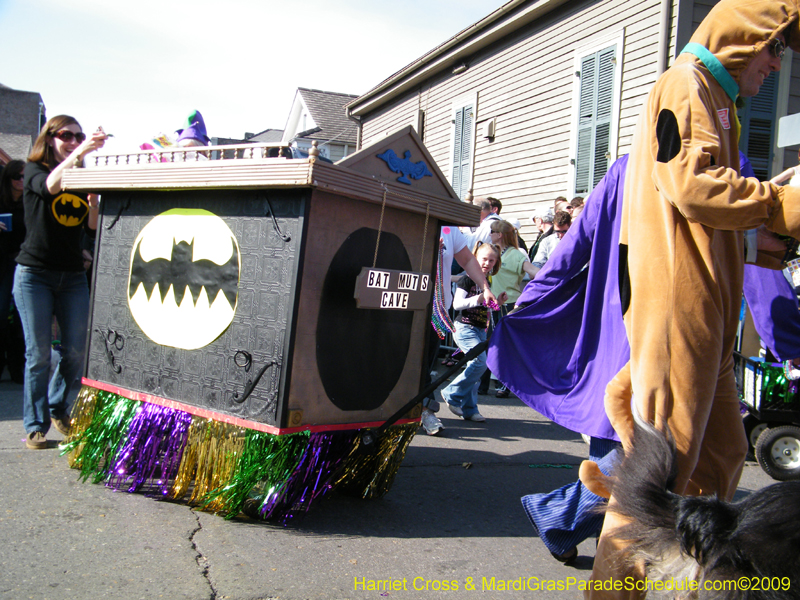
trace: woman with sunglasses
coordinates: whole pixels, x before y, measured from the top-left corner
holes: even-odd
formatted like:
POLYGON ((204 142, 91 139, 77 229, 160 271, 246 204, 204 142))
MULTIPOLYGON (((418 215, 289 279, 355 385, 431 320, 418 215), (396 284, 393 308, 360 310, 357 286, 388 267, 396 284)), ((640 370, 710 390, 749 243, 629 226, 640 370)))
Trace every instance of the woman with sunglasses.
POLYGON ((23 398, 23 423, 27 432, 26 447, 33 449, 47 448, 46 436, 51 424, 63 435, 69 434, 68 398, 82 367, 89 307, 89 293, 80 245, 82 230, 92 237, 97 226, 99 197, 92 194, 64 192, 61 179, 68 168, 81 167, 87 154, 103 146, 107 137, 102 128, 87 138, 75 118, 61 115, 50 119, 37 137, 25 169, 23 200, 25 216, 26 236, 18 254, 13 294, 22 321, 26 346, 26 362, 23 398), (50 364, 53 315, 61 331, 61 358, 54 374, 50 378, 50 364))
POLYGON ((7 365, 12 380, 17 383, 23 383, 24 349, 18 315, 12 307, 12 288, 17 256, 21 244, 25 236, 24 213, 22 199, 25 162, 19 160, 12 160, 7 164, 0 177, 0 213, 11 216, 6 220, 0 221, 0 376, 7 365), (13 309, 14 316, 14 327, 10 321, 10 313, 13 309))
MULTIPOLYGON (((507 295, 507 302, 501 306, 499 311, 492 313, 495 324, 512 309, 521 292, 521 286, 526 274, 533 278, 537 272, 524 251, 520 251, 518 244, 516 228, 509 222, 503 219, 499 219, 492 222, 490 228, 491 242, 499 247, 501 251, 501 265, 499 271, 492 279, 492 291, 496 297, 503 292, 507 295)), ((504 398, 509 396, 510 392, 506 386, 497 381, 495 397, 504 398)), ((482 383, 488 391, 490 372, 487 368, 482 383)))

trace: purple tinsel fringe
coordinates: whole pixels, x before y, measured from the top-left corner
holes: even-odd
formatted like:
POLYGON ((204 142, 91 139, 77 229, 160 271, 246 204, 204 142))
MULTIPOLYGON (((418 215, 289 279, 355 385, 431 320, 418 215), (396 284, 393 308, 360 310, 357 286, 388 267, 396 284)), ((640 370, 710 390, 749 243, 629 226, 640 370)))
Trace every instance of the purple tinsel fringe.
POLYGON ((354 439, 358 434, 357 430, 346 432, 333 432, 315 433, 310 436, 308 445, 297 466, 280 491, 265 500, 260 509, 263 519, 276 519, 286 523, 299 513, 305 513, 314 501, 321 498, 332 489, 331 480, 335 477, 347 458, 353 446, 354 439))
POLYGON ((119 453, 110 470, 110 475, 107 485, 115 489, 135 492, 145 484, 151 484, 161 496, 167 496, 170 486, 170 480, 177 474, 192 418, 188 413, 144 402, 141 408, 134 417, 130 424, 123 449, 119 453))

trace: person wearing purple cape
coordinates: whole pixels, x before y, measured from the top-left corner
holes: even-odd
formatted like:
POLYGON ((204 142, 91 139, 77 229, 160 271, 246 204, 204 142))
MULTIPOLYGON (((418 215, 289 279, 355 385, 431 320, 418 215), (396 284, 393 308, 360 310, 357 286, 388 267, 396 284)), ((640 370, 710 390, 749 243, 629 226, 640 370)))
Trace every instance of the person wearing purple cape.
MULTIPOLYGON (((616 161, 588 198, 582 216, 558 246, 550 259, 517 300, 518 309, 499 322, 488 351, 488 362, 493 372, 525 403, 562 426, 591 437, 589 455, 605 475, 609 475, 615 463, 618 438, 606 416, 603 399, 607 384, 629 360, 629 349, 620 306, 617 277, 620 218, 627 155, 616 161)), ((577 545, 599 531, 604 518, 593 509, 607 500, 590 492, 579 480, 552 492, 522 497, 523 508, 544 544, 556 559, 569 564, 578 556, 577 545)), ((745 265, 744 290, 760 337, 781 361, 800 355, 800 318, 796 296, 782 272, 745 265)), ((754 176, 749 161, 741 154, 742 175, 754 176)))
MULTIPOLYGON (((543 268, 525 288, 517 303, 518 309, 499 322, 490 345, 487 358, 494 373, 525 403, 553 421, 571 430, 591 436, 589 454, 605 474, 610 473, 618 440, 603 408, 603 393, 607 383, 629 360, 629 349, 622 317, 617 278, 619 228, 627 155, 615 162, 587 199, 583 213, 561 241, 543 268)), ((590 510, 605 501, 578 481, 547 494, 533 494, 522 498, 523 508, 544 544, 557 560, 570 564, 578 555, 577 544, 599 531, 604 517, 590 510)))

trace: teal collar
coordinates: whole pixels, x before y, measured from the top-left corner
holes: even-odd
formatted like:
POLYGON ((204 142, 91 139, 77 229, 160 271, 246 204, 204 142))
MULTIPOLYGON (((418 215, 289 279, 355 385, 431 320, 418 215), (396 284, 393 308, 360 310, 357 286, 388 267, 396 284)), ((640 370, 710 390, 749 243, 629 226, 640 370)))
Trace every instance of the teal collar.
POLYGON ((739 86, 717 57, 711 53, 708 49, 699 44, 689 42, 682 51, 681 54, 688 53, 694 55, 703 63, 733 102, 735 102, 739 94, 739 86))

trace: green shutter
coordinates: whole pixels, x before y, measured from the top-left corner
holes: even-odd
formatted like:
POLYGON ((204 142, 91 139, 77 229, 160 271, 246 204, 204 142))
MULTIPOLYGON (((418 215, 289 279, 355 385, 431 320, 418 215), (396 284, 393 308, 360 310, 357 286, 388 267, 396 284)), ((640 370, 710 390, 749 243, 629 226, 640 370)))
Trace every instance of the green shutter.
POLYGON ((575 194, 588 194, 603 177, 608 169, 608 160, 606 156, 609 150, 614 103, 614 88, 616 47, 613 46, 581 59, 579 113, 576 149, 577 153, 575 164, 575 194))
POLYGON ((756 96, 745 100, 745 108, 740 115, 740 121, 742 125, 741 137, 739 146, 741 151, 748 157, 756 175, 760 180, 764 181, 770 178, 773 154, 774 138, 774 127, 778 81, 778 74, 773 72, 765 80, 756 96))
POLYGON ((474 116, 474 106, 470 104, 455 111, 455 124, 452 161, 451 184, 457 195, 463 200, 470 187, 471 175, 472 144, 473 146, 472 136, 474 116))

